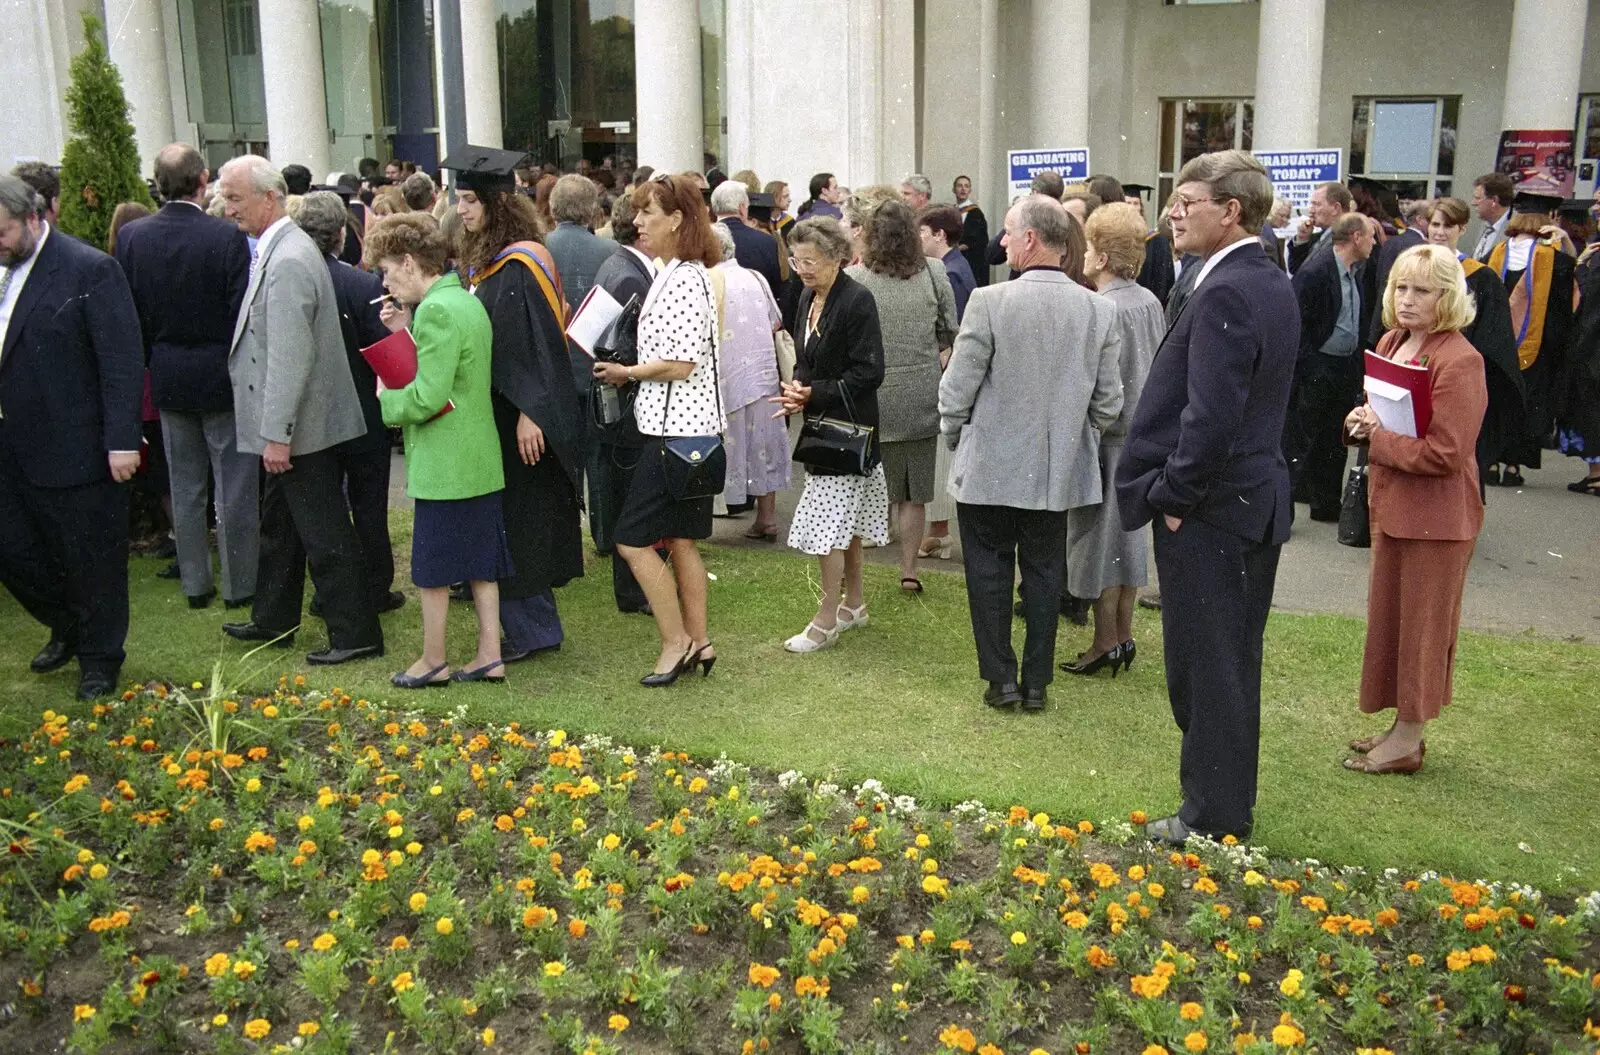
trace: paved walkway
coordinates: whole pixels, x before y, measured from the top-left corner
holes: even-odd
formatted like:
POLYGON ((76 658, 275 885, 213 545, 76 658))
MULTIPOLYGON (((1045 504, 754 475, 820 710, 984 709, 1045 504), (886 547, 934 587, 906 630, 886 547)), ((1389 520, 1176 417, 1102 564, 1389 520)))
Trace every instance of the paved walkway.
MULTIPOLYGON (((1581 462, 1547 453, 1543 471, 1525 471, 1527 486, 1517 490, 1490 488, 1485 525, 1478 543, 1463 604, 1463 626, 1507 635, 1528 632, 1547 637, 1600 642, 1600 499, 1568 492, 1565 485, 1583 474, 1581 462)), ((1284 549, 1276 585, 1275 609, 1365 617, 1368 580, 1368 552, 1338 545, 1334 525, 1308 521, 1303 505, 1290 542, 1284 549)), ((793 553, 780 543, 759 543, 742 538, 754 515, 716 520, 714 538, 721 544, 793 553)), ((952 561, 924 559, 919 563, 925 572, 961 573, 959 540, 952 561)), ((779 522, 787 526, 799 494, 798 484, 778 497, 779 522)), ((405 505, 403 461, 395 455, 392 504, 405 505)), ((898 561, 898 547, 868 551, 870 561, 892 565, 898 561)))

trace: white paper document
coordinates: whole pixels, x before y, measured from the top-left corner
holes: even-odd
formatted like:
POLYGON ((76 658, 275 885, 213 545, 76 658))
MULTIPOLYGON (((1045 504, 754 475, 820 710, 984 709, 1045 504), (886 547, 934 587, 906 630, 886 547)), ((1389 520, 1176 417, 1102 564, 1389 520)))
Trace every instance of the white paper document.
POLYGON ((1396 433, 1415 438, 1418 434, 1413 394, 1407 389, 1371 376, 1365 376, 1364 387, 1368 397, 1368 403, 1376 413, 1383 428, 1396 433))
POLYGON ((574 314, 567 327, 567 337, 594 358, 594 345, 610 325, 621 314, 622 306, 604 289, 597 285, 592 288, 574 314))

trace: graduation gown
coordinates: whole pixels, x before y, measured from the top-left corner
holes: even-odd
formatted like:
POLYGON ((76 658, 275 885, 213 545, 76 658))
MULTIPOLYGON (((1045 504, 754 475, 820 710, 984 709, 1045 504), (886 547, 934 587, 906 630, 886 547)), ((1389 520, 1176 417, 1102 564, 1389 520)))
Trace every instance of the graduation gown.
POLYGON ((1151 292, 1165 305, 1175 282, 1175 272, 1170 239, 1157 230, 1146 237, 1144 262, 1137 278, 1138 284, 1151 292))
POLYGON ((960 250, 973 272, 976 288, 988 285, 990 267, 986 260, 989 241, 989 231, 986 218, 981 209, 974 204, 962 209, 963 227, 960 250))
POLYGON ((506 484, 502 500, 506 531, 515 575, 500 583, 502 601, 532 597, 584 574, 579 512, 587 434, 581 401, 572 383, 571 360, 564 331, 558 280, 552 266, 546 275, 529 249, 509 246, 476 281, 475 290, 493 325, 492 386, 495 419, 501 445, 506 484), (545 454, 535 466, 525 464, 516 446, 516 424, 523 413, 544 431, 545 454))
POLYGON ((1587 265, 1578 270, 1581 298, 1574 338, 1566 364, 1565 375, 1557 383, 1557 421, 1560 428, 1577 434, 1583 441, 1583 455, 1587 458, 1600 457, 1600 269, 1587 265))
POLYGON ((1467 275, 1467 286, 1476 306, 1475 321, 1461 332, 1483 357, 1488 397, 1485 419, 1479 433, 1477 451, 1481 480, 1485 469, 1506 460, 1507 447, 1520 437, 1526 416, 1523 378, 1518 359, 1516 336, 1512 327, 1508 295, 1497 273, 1470 257, 1461 260, 1467 275))
MULTIPOLYGON (((1536 267, 1532 282, 1527 281, 1525 269, 1511 270, 1503 269, 1509 242, 1496 247, 1490 258, 1488 268, 1499 273, 1509 296, 1519 282, 1527 282, 1533 288, 1535 301, 1543 300, 1543 325, 1539 340, 1537 358, 1522 370, 1525 393, 1525 419, 1520 435, 1509 437, 1502 460, 1508 464, 1538 469, 1541 464, 1541 450, 1553 444, 1555 402, 1553 398, 1556 380, 1565 376, 1568 347, 1572 337, 1574 319, 1575 259, 1558 250, 1550 254, 1551 266, 1547 295, 1540 296, 1543 283, 1536 267)), ((1531 331, 1519 344, 1519 350, 1535 336, 1531 331)))

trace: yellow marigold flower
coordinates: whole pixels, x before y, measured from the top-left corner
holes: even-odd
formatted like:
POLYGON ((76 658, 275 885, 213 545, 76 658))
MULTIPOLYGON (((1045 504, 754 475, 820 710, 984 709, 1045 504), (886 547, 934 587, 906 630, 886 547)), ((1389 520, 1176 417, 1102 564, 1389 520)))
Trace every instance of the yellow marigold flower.
POLYGON ((1205 1032, 1195 1031, 1185 1035, 1184 1044, 1186 1051, 1196 1053, 1205 1051, 1208 1046, 1208 1040, 1205 1032))
POLYGON ((1281 1023, 1273 1028, 1272 1037, 1274 1044, 1280 1047, 1289 1048, 1303 1044, 1305 1039, 1304 1033, 1291 1023, 1281 1023))
POLYGON ((272 1028, 270 1022, 264 1018, 256 1018, 246 1022, 243 1028, 244 1035, 248 1038, 254 1040, 259 1040, 267 1036, 272 1028))
POLYGON ((866 903, 870 898, 870 889, 864 885, 856 885, 851 892, 851 902, 858 905, 866 903))
POLYGON ((1021 946, 1026 944, 1028 940, 1027 934, 1019 930, 1012 932, 1009 939, 1012 945, 1017 946, 1021 946))
POLYGON ((246 792, 251 793, 259 792, 261 788, 261 782, 259 778, 252 777, 247 780, 245 786, 246 792))
POLYGON ((1301 983, 1304 977, 1303 973, 1296 969, 1291 969, 1279 984, 1279 989, 1286 997, 1297 997, 1301 991, 1301 983))
POLYGON ((603 848, 608 851, 614 851, 621 845, 621 838, 617 835, 613 833, 606 835, 602 841, 603 848))
POLYGON ((298 950, 300 946, 299 940, 295 938, 291 938, 284 942, 284 948, 290 951, 298 950))
POLYGON ((947 895, 948 881, 934 875, 925 875, 922 881, 921 887, 924 892, 936 896, 943 896, 947 895))
POLYGON ((1253 887, 1263 886, 1267 882, 1266 878, 1254 869, 1250 869, 1245 872, 1243 876, 1243 880, 1246 886, 1253 887))
POLYGON ((235 976, 241 980, 249 980, 257 971, 257 966, 251 961, 242 959, 235 962, 232 967, 232 971, 235 976))
POLYGON ((1147 885, 1146 890, 1149 895, 1154 898, 1159 899, 1164 896, 1165 890, 1162 884, 1156 882, 1152 882, 1147 885))
POLYGON ((551 961, 544 964, 543 972, 546 977, 553 978, 559 977, 565 973, 566 969, 565 964, 559 961, 551 961))
POLYGON ((485 1027, 480 1036, 481 1041, 485 1047, 492 1047, 496 1038, 495 1030, 491 1027, 485 1027))
POLYGON ((1142 1050, 1141 1055, 1170 1055, 1166 1047, 1159 1045, 1151 1044, 1142 1050))
POLYGON ((320 952, 324 952, 334 947, 337 942, 336 937, 330 933, 324 932, 313 939, 312 945, 313 949, 320 952))
POLYGON ((1180 1008, 1180 1017, 1186 1021, 1195 1021, 1203 1017, 1204 1011, 1203 1006, 1195 1002, 1184 1002, 1180 1008))
POLYGON ((1217 884, 1209 876, 1201 876, 1193 883, 1193 888, 1196 892, 1208 895, 1215 895, 1218 891, 1217 884))
POLYGON ((275 838, 256 829, 249 834, 245 842, 245 848, 247 852, 254 853, 261 850, 272 851, 276 846, 275 838))
POLYGON ((608 1017, 607 1024, 609 1029, 616 1033, 620 1033, 626 1030, 630 1026, 630 1021, 626 1016, 619 1013, 615 1013, 608 1017))
POLYGON ((453 933, 453 921, 451 917, 445 916, 439 918, 435 924, 435 929, 438 934, 447 936, 453 933))
POLYGON ((205 961, 204 968, 207 975, 211 977, 220 977, 228 972, 231 966, 231 959, 227 953, 218 952, 210 957, 205 961))
POLYGON ((940 1032, 938 1040, 947 1047, 967 1053, 971 1053, 975 1051, 977 1045, 976 1038, 971 1031, 952 1024, 940 1032))
POLYGON ((66 794, 73 794, 81 790, 89 784, 89 776, 82 774, 76 774, 70 778, 63 786, 63 792, 66 794))
POLYGON ((428 901, 427 894, 420 892, 416 892, 411 895, 408 903, 412 912, 417 913, 421 912, 426 908, 428 901))
POLYGON ((394 951, 403 951, 410 948, 410 943, 408 938, 404 935, 398 935, 390 942, 390 949, 394 951))
POLYGON ((1127 872, 1128 878, 1135 882, 1143 881, 1146 877, 1146 871, 1143 866, 1137 864, 1130 866, 1127 872))
POLYGON ((777 979, 781 973, 780 969, 752 962, 748 970, 748 980, 750 984, 765 988, 769 988, 777 979))
POLYGON ((229 1020, 227 1014, 219 1013, 212 1017, 211 1023, 214 1028, 222 1028, 226 1026, 229 1020))
POLYGON ((1463 970, 1472 963, 1472 957, 1464 950, 1454 949, 1447 954, 1446 964, 1449 971, 1456 972, 1463 970))
POLYGON ((977 1055, 1004 1055, 1003 1049, 991 1043, 986 1043, 978 1049, 977 1055))
POLYGON ((1258 916, 1252 915, 1247 918, 1247 926, 1251 929, 1259 929, 1264 925, 1264 921, 1258 916))
POLYGON ((95 860, 95 856, 93 852, 87 849, 80 849, 76 857, 77 863, 87 865, 91 863, 95 860))
POLYGON ((75 1022, 85 1021, 93 1018, 96 1014, 97 1010, 94 1006, 87 1004, 79 1004, 74 1007, 73 1017, 75 1022))
POLYGON ((414 988, 414 980, 411 971, 402 971, 395 976, 391 983, 391 988, 397 993, 404 992, 414 988))
POLYGON ((1240 985, 1249 985, 1252 980, 1251 976, 1246 972, 1240 971, 1237 975, 1237 980, 1240 985))
POLYGON ((1492 962, 1497 959, 1497 955, 1494 949, 1486 945, 1481 945, 1473 947, 1469 952, 1469 955, 1473 963, 1483 964, 1492 962))
POLYGON ((579 918, 575 918, 568 921, 567 929, 569 934, 573 939, 580 939, 584 937, 588 926, 585 920, 579 918))
POLYGON ((314 1021, 304 1021, 299 1024, 297 1031, 298 1035, 305 1037, 315 1036, 320 1030, 320 1025, 314 1021))

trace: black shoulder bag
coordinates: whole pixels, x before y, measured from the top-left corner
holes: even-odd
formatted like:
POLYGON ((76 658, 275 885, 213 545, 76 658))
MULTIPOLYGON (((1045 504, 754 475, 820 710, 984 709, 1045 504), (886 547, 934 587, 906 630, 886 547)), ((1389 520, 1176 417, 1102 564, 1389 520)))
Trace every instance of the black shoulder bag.
POLYGON ((849 420, 843 421, 818 414, 804 417, 792 458, 810 468, 843 475, 868 476, 877 465, 872 443, 874 427, 858 424, 847 384, 840 379, 838 386, 849 420))
MULTIPOLYGON (((667 490, 672 498, 680 502, 714 497, 725 489, 726 455, 720 434, 688 437, 662 437, 661 454, 667 490)), ((717 373, 718 346, 715 335, 717 326, 715 301, 708 282, 702 274, 710 310, 710 339, 712 358, 712 377, 719 418, 722 414, 719 379, 717 373)), ((673 382, 669 381, 663 405, 662 430, 665 434, 673 382)))
MULTIPOLYGON (((641 306, 639 295, 634 294, 624 306, 619 314, 607 327, 596 342, 594 352, 596 360, 616 363, 625 366, 637 366, 637 329, 641 306)), ((604 384, 593 384, 590 390, 590 404, 592 419, 601 429, 610 426, 621 420, 631 407, 636 387, 631 385, 621 387, 604 384)))
POLYGON ((1341 544, 1355 548, 1371 548, 1371 538, 1368 499, 1368 473, 1369 469, 1368 448, 1364 446, 1358 449, 1357 463, 1349 472, 1342 498, 1336 540, 1341 544))

